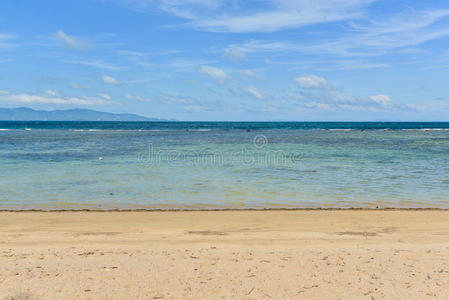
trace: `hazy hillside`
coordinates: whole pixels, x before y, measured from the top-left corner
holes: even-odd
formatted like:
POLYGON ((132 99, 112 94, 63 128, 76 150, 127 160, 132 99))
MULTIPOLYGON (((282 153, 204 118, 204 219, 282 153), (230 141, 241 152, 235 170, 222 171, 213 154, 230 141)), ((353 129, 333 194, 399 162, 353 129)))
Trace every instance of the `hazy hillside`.
POLYGON ((0 120, 15 121, 162 121, 162 119, 152 118, 147 118, 139 115, 122 113, 120 114, 116 114, 86 109, 73 109, 65 110, 43 111, 30 109, 25 107, 19 108, 0 108, 0 120))

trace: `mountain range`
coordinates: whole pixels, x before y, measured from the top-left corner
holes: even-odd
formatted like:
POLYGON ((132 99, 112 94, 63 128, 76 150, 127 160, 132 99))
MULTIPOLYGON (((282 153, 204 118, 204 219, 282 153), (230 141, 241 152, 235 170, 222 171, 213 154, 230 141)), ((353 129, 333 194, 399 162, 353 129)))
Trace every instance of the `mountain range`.
POLYGON ((53 111, 36 110, 25 107, 21 107, 19 108, 0 108, 0 120, 5 121, 167 121, 163 119, 143 117, 135 114, 121 113, 116 114, 86 109, 53 110, 53 111))

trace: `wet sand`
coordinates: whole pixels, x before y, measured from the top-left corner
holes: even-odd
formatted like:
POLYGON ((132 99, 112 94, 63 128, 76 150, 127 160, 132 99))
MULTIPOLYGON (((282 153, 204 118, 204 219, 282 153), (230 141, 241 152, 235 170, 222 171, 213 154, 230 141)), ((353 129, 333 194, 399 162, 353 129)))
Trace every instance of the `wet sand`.
POLYGON ((403 210, 299 211, 230 211, 162 212, 0 212, 0 299, 449 299, 449 211, 427 210, 403 210))

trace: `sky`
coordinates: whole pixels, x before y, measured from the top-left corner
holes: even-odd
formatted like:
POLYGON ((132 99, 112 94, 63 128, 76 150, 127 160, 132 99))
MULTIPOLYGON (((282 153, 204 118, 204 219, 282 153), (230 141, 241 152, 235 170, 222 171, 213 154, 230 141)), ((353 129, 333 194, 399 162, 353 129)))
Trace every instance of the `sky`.
POLYGON ((124 112, 165 119, 215 121, 449 121, 449 2, 445 0, 273 0, 55 0, 1 0, 0 5, 0 107, 29 107, 42 110, 86 108, 115 113, 124 112))

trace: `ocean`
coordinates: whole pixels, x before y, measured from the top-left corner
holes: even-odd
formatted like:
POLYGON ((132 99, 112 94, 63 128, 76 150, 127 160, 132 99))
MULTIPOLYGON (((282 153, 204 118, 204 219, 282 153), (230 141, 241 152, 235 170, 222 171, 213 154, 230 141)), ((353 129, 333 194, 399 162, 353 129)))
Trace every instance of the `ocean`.
POLYGON ((198 209, 331 208, 449 208, 449 122, 52 122, 36 121, 30 122, 0 121, 0 209, 22 210, 35 209, 51 210, 68 209, 198 209))

